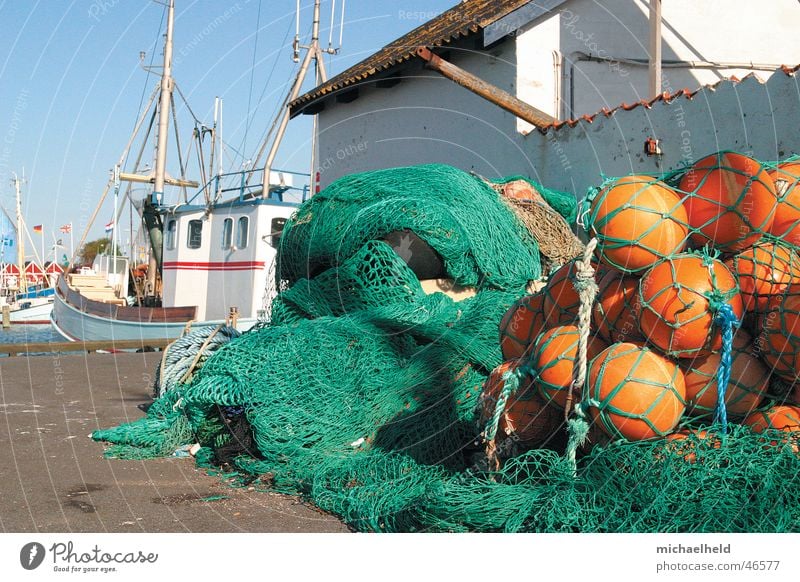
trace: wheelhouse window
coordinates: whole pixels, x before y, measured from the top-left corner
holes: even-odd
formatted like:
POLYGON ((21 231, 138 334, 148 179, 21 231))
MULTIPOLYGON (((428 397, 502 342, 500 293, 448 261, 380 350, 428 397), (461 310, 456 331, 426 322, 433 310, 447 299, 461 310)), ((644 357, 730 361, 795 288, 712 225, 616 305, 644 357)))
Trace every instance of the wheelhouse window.
POLYGON ((271 245, 276 249, 279 247, 281 235, 286 223, 287 219, 280 217, 272 219, 271 224, 271 245))
POLYGON ((176 243, 177 219, 170 219, 167 224, 166 235, 166 241, 165 241, 167 250, 174 250, 176 247, 176 243))
POLYGON ((190 220, 188 223, 188 228, 187 247, 191 249, 200 249, 202 242, 202 234, 203 220, 190 220))
POLYGON ((233 218, 226 218, 223 223, 222 242, 222 249, 226 250, 231 248, 232 243, 233 227, 233 218))
POLYGON ((249 224, 249 218, 245 216, 238 218, 236 243, 237 249, 244 249, 248 246, 249 224))

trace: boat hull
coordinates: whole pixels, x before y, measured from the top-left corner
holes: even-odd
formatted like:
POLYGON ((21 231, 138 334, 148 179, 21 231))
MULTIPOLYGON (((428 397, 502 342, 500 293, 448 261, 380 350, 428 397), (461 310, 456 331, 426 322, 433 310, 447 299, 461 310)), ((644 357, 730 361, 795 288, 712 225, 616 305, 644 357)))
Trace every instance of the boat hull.
POLYGON ((53 308, 53 301, 51 300, 40 304, 10 312, 10 321, 13 323, 45 323, 50 321, 53 308))
MULTIPOLYGON (((188 325, 192 328, 223 324, 225 320, 180 322, 139 322, 118 320, 82 312, 76 309, 57 294, 53 306, 51 321, 56 331, 69 341, 101 341, 124 340, 175 339, 181 336, 188 325)), ((237 323, 237 330, 244 331, 256 324, 257 319, 240 319, 237 323)))

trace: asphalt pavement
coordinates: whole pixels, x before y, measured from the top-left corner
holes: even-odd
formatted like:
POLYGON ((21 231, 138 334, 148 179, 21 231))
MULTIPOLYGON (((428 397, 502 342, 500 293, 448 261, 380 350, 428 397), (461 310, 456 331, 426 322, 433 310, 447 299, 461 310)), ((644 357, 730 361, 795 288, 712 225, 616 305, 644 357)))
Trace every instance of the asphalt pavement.
POLYGON ((63 356, 0 357, 0 532, 347 532, 347 528, 336 518, 290 496, 229 487, 221 479, 195 467, 194 459, 176 457, 138 461, 107 459, 103 456, 105 445, 89 439, 90 432, 142 417, 137 405, 150 401, 151 378, 161 353, 90 354, 63 356))

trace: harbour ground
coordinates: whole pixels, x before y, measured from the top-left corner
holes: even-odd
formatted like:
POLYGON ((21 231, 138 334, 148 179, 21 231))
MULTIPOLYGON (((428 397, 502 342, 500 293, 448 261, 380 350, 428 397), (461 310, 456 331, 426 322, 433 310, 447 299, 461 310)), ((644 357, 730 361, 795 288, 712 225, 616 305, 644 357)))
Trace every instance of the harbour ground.
POLYGON ((339 520, 289 496, 228 487, 220 479, 194 467, 194 459, 177 457, 138 461, 127 461, 103 458, 104 445, 87 437, 96 428, 106 428, 142 417, 137 405, 150 401, 151 377, 162 353, 89 354, 66 356, 51 355, 3 358, 0 362, 0 461, 0 532, 343 532, 348 530, 339 520))

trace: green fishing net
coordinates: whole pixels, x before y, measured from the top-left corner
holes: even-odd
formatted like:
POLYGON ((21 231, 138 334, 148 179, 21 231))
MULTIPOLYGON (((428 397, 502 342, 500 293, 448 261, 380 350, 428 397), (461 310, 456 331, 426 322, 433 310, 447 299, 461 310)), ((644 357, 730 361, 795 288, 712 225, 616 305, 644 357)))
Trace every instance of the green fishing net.
MULTIPOLYGON (((799 462, 790 445, 771 446, 742 427, 732 426, 721 447, 694 442, 695 463, 660 442, 616 443, 595 447, 574 462, 556 447, 532 450, 505 460, 499 470, 490 469, 481 440, 480 393, 490 371, 502 362, 497 328, 505 311, 524 294, 528 282, 541 276, 537 247, 530 234, 493 188, 476 177, 445 166, 423 166, 365 173, 341 179, 303 205, 287 225, 281 240, 279 277, 289 285, 271 304, 271 320, 220 347, 187 384, 176 386, 155 402, 143 419, 92 434, 95 439, 108 442, 107 456, 137 459, 165 455, 186 444, 200 443, 196 462, 240 485, 301 496, 360 531, 604 532, 609 531, 784 531, 800 529, 800 488, 795 486, 799 462), (389 242, 395 233, 412 233, 430 246, 456 284, 476 287, 476 295, 458 301, 442 293, 425 293, 410 259, 389 242)), ((575 212, 574 199, 547 190, 546 197, 567 216, 575 212)))
MULTIPOLYGON (((427 165, 356 174, 341 178, 305 203, 282 233, 278 269, 281 276, 291 284, 302 278, 313 278, 326 268, 334 267, 350 257, 369 240, 380 239, 394 232, 411 231, 433 247, 443 262, 447 273, 457 284, 467 286, 483 285, 504 289, 516 289, 541 276, 538 248, 529 231, 518 221, 510 218, 508 207, 489 185, 477 177, 451 167, 439 165, 427 165)), ((576 207, 570 197, 542 189, 547 200, 573 214, 576 207)))

